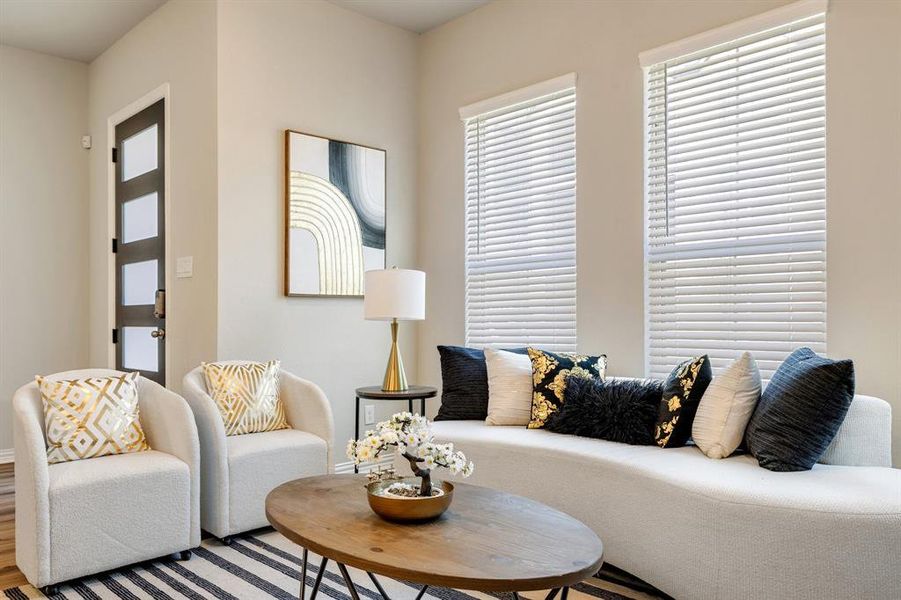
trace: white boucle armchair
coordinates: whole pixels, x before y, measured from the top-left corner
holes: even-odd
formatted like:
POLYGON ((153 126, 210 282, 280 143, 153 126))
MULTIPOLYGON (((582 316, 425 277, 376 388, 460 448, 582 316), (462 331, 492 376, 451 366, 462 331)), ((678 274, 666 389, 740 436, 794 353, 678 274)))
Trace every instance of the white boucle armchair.
POLYGON ((231 537, 239 533, 266 526, 265 499, 269 492, 280 484, 298 478, 329 473, 332 469, 334 428, 330 404, 324 393, 317 385, 283 370, 279 370, 279 395, 285 406, 287 420, 291 429, 227 436, 221 415, 213 399, 208 394, 201 366, 187 373, 183 381, 184 395, 193 412, 199 434, 201 453, 201 527, 227 544, 231 543, 231 537))
MULTIPOLYGON (((15 452, 15 501, 16 563, 31 584, 52 593, 58 583, 170 554, 182 559, 190 558, 190 550, 200 545, 199 481, 200 453, 196 427, 190 409, 182 397, 143 377, 138 380, 140 420, 151 450, 139 452, 48 464, 42 401, 35 381, 19 388, 13 396, 15 452)), ((122 373, 101 368, 63 372, 48 377, 56 380, 118 375, 122 373)))

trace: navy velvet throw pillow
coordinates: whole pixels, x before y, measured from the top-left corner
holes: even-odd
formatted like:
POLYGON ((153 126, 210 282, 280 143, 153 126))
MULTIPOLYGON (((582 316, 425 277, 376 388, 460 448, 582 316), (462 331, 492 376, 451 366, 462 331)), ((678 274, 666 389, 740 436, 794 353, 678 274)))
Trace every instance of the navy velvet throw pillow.
POLYGON ((546 422, 545 429, 558 433, 570 434, 636 445, 649 445, 654 443, 654 429, 664 382, 657 380, 616 379, 602 380, 571 376, 567 378, 564 401, 558 410, 551 414, 546 422))
MULTIPOLYGON (((439 345, 437 348, 440 356, 442 383, 441 405, 435 420, 485 420, 487 416, 488 402, 488 386, 487 371, 484 353, 481 349, 439 345)), ((509 351, 521 354, 527 353, 525 348, 510 349, 509 351)))
POLYGON ((773 471, 799 471, 811 469, 823 454, 836 435, 853 399, 855 384, 853 361, 849 360, 832 360, 819 356, 809 348, 801 348, 792 353, 780 366, 763 392, 746 430, 745 440, 748 451, 758 459, 759 465, 773 471))

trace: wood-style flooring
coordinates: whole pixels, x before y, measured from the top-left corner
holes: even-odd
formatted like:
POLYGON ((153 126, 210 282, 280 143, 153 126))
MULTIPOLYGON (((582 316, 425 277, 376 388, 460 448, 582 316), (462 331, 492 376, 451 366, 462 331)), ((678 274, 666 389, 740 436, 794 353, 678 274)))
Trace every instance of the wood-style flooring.
POLYGON ((16 566, 15 555, 15 524, 14 520, 15 508, 14 479, 13 463, 0 465, 0 590, 26 584, 26 579, 16 566))

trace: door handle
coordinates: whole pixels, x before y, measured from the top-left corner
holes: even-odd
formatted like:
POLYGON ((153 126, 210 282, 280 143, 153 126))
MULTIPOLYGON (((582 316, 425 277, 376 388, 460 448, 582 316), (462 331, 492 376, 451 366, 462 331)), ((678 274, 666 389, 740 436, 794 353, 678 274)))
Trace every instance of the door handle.
POLYGON ((151 337, 160 339, 161 340, 165 338, 166 333, 164 329, 156 329, 150 333, 151 337))

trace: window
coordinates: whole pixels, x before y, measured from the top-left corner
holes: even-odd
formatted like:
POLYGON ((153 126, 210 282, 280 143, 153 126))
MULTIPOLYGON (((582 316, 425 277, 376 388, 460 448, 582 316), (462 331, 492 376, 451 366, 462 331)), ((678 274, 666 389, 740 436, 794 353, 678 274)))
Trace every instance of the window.
POLYGON ((508 347, 534 344, 554 351, 574 351, 576 347, 576 238, 575 75, 569 75, 461 109, 465 130, 465 234, 466 252, 465 338, 467 345, 508 347))
POLYGON ((767 380, 791 350, 805 345, 820 353, 826 351, 826 233, 824 15, 816 14, 743 36, 728 43, 647 65, 646 88, 647 134, 646 163, 646 287, 647 373, 661 378, 686 357, 708 353, 715 371, 725 366, 742 351, 752 351, 767 380))

